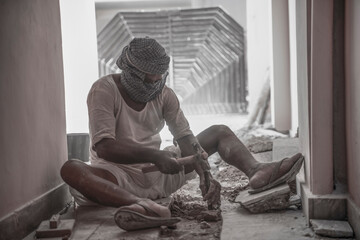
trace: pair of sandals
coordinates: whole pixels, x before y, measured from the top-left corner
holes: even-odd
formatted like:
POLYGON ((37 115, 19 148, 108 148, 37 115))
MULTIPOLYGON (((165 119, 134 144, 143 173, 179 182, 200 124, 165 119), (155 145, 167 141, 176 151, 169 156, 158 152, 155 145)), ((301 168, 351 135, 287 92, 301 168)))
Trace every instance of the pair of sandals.
MULTIPOLYGON (((150 216, 145 215, 129 209, 127 206, 121 207, 118 209, 114 216, 115 221, 118 226, 123 229, 127 231, 131 231, 135 230, 151 228, 162 226, 171 226, 182 220, 181 218, 173 217, 162 217, 157 213, 148 207, 144 204, 142 202, 147 200, 141 200, 136 203, 134 203, 144 208, 150 216)), ((276 163, 275 169, 272 174, 267 184, 260 188, 254 189, 250 189, 248 192, 251 194, 259 193, 279 185, 283 183, 291 181, 296 175, 299 171, 305 158, 300 154, 296 154, 300 156, 292 156, 297 157, 296 161, 288 172, 279 178, 276 179, 282 164, 286 158, 276 163)))

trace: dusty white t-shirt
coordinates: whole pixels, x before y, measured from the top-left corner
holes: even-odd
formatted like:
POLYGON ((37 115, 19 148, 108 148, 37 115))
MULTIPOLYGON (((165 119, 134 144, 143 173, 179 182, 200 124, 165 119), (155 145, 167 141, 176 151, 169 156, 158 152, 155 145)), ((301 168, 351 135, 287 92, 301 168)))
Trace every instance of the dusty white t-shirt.
MULTIPOLYGON (((110 138, 122 142, 131 143, 145 147, 156 149, 160 149, 161 139, 159 133, 166 123, 175 140, 188 135, 192 134, 188 122, 180 108, 178 100, 173 90, 165 86, 160 94, 153 100, 147 103, 143 110, 137 111, 129 107, 121 95, 111 74, 101 78, 94 83, 88 95, 87 104, 88 104, 90 139, 90 146, 94 146, 97 143, 104 138, 110 138)), ((105 161, 98 157, 95 151, 90 147, 90 158, 92 163, 105 161)))

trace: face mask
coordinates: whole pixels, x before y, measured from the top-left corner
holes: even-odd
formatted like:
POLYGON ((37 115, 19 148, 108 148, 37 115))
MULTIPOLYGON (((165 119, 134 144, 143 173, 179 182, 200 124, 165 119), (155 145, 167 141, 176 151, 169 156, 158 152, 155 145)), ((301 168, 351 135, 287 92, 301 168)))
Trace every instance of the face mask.
POLYGON ((145 103, 150 101, 157 97, 161 92, 166 82, 166 77, 167 79, 168 74, 164 74, 162 79, 159 81, 152 83, 148 83, 143 80, 145 77, 145 75, 143 79, 139 77, 139 76, 135 74, 131 74, 127 71, 123 71, 121 74, 121 80, 120 80, 122 85, 131 99, 137 102, 145 103))

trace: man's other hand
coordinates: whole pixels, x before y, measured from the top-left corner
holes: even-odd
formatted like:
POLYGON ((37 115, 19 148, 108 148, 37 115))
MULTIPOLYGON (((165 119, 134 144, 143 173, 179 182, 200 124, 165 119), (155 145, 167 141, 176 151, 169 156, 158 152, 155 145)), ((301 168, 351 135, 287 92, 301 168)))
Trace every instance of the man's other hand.
POLYGON ((169 174, 176 174, 181 171, 183 170, 183 168, 176 160, 176 154, 172 152, 168 151, 161 151, 154 162, 154 163, 162 173, 169 174))
POLYGON ((211 206, 211 209, 217 209, 220 207, 221 203, 221 198, 220 200, 221 194, 221 186, 219 182, 214 179, 210 179, 210 186, 208 191, 206 192, 205 188, 204 186, 200 186, 201 192, 202 190, 203 200, 208 202, 208 206, 211 206))

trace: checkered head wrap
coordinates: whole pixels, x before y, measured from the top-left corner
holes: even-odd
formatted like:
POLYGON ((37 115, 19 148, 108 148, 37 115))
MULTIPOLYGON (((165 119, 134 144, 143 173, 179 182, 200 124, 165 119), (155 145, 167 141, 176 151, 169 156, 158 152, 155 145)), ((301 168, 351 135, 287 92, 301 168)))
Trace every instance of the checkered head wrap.
POLYGON ((116 63, 118 67, 122 70, 121 75, 121 83, 133 101, 145 103, 152 100, 161 93, 166 81, 167 71, 169 66, 170 58, 166 53, 164 48, 154 39, 146 37, 147 38, 134 38, 123 50, 116 63), (144 82, 145 76, 147 74, 157 74, 164 75, 163 79, 155 83, 148 83, 144 82))

